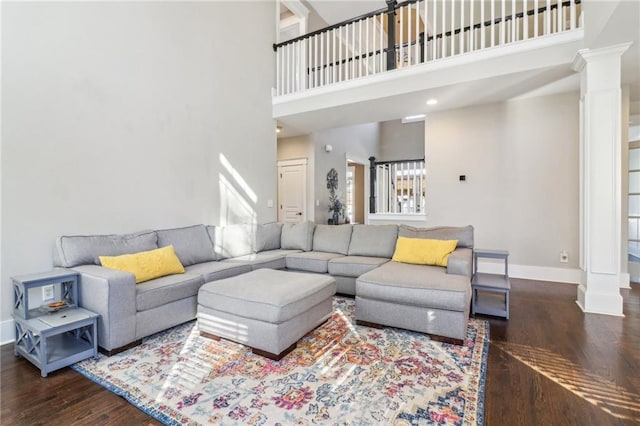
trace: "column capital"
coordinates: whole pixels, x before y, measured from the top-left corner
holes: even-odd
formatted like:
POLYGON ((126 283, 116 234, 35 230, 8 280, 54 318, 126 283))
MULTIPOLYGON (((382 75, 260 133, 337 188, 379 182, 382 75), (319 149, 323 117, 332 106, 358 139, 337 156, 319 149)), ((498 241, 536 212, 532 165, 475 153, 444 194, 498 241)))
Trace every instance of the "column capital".
POLYGON ((594 49, 586 48, 578 51, 572 63, 571 69, 577 72, 581 72, 588 62, 600 59, 604 56, 622 56, 629 48, 634 43, 630 42, 627 42, 606 47, 594 49))

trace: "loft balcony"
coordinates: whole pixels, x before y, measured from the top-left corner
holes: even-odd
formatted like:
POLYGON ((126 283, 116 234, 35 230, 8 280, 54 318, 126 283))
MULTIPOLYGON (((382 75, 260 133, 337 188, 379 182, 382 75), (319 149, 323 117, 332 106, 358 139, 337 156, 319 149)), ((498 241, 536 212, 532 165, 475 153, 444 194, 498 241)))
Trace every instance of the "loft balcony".
POLYGON ((275 45, 276 63, 276 85, 273 96, 273 116, 282 123, 308 131, 329 126, 336 127, 346 124, 345 117, 352 123, 397 118, 420 109, 415 99, 433 97, 447 100, 450 109, 475 103, 504 100, 564 79, 573 74, 569 66, 584 39, 581 0, 535 0, 410 0, 401 3, 387 2, 387 7, 275 45))

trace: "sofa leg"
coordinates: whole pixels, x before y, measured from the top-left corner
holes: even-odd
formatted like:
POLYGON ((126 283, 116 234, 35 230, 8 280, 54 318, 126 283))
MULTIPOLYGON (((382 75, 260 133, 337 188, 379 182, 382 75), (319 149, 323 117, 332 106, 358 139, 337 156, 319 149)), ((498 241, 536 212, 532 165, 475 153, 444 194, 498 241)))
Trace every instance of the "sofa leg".
MULTIPOLYGON (((297 347, 297 342, 294 342, 291 346, 287 348, 278 354, 274 354, 260 349, 250 347, 252 353, 275 361, 278 361, 291 352, 297 347)), ((219 342, 222 338, 221 337, 204 331, 200 331, 200 336, 211 339, 219 342)))
POLYGON ((429 337, 434 341, 462 346, 464 344, 464 340, 462 339, 458 339, 447 337, 429 334, 429 337))
POLYGON ((356 324, 362 326, 379 329, 382 329, 383 327, 383 326, 379 324, 366 321, 358 320, 356 320, 356 324))
POLYGON ((287 348, 280 353, 279 354, 275 354, 255 348, 251 348, 252 353, 275 361, 279 361, 285 356, 294 350, 297 346, 297 342, 294 342, 291 346, 287 348))
POLYGON ((107 350, 99 346, 98 348, 99 352, 109 357, 110 357, 117 354, 137 346, 141 344, 143 339, 139 339, 135 341, 121 347, 116 348, 109 350, 107 350))

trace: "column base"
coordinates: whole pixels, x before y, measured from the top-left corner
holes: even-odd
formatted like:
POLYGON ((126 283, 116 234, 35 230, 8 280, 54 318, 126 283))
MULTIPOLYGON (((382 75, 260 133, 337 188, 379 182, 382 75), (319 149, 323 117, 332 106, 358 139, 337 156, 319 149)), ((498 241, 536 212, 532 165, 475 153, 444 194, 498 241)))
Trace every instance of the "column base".
POLYGON ((615 288, 617 292, 590 290, 583 282, 578 287, 576 303, 583 312, 624 317, 623 310, 623 299, 617 286, 615 288))

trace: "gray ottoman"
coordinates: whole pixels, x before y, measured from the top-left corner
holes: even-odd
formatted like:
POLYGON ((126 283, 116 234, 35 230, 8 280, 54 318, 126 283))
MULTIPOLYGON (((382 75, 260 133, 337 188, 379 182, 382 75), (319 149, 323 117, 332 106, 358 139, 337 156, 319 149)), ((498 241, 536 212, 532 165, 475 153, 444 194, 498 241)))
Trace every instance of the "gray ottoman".
POLYGON ((273 359, 278 360, 294 349, 298 340, 310 331, 328 319, 332 311, 332 297, 336 291, 335 279, 330 276, 266 269, 259 269, 237 276, 208 283, 201 287, 198 294, 198 327, 202 335, 216 339, 223 338, 249 346, 254 353, 273 359))

